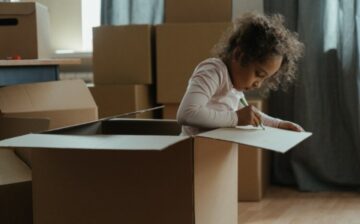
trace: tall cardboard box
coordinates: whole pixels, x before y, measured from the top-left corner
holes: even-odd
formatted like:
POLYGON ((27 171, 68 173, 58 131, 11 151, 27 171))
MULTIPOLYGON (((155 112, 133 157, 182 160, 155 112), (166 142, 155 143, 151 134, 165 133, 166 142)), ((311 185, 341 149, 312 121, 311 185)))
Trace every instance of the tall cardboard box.
MULTIPOLYGON (((271 154, 269 151, 244 145, 239 145, 238 159, 239 163, 238 174, 238 201, 259 201, 263 198, 270 183, 270 158, 271 154)), ((163 111, 163 119, 176 119, 177 109, 178 111, 179 104, 165 104, 163 111)), ((249 98, 248 103, 256 107, 262 111, 267 113, 267 100, 254 98, 249 98)))
POLYGON ((231 25, 227 23, 199 23, 197 24, 164 24, 156 27, 156 40, 157 86, 157 102, 165 104, 170 103, 180 103, 186 89, 188 81, 196 65, 207 58, 211 57, 211 51, 214 45, 218 42, 224 31, 231 25))
MULTIPOLYGON (((90 85, 89 88, 96 103, 98 107, 99 113, 99 118, 102 118, 122 114, 145 109, 150 108, 154 106, 154 95, 150 85, 90 85)), ((151 112, 136 114, 135 117, 140 118, 153 118, 153 113, 151 112)))
POLYGON ((5 59, 10 56, 11 57, 18 55, 23 59, 49 58, 52 54, 51 50, 49 28, 50 28, 48 11, 46 7, 38 3, 32 2, 25 2, 21 3, 0 3, 0 44, 0 60, 5 59))
POLYGON ((180 0, 165 0, 165 23, 183 23, 190 22, 188 23, 209 22, 230 22, 232 18, 232 0, 180 0))
POLYGON ((94 83, 97 84, 150 84, 154 81, 152 77, 154 68, 152 60, 153 48, 153 29, 151 25, 126 25, 122 26, 101 26, 93 29, 93 61, 94 83))
MULTIPOLYGON (((238 156, 239 163, 238 170, 238 201, 259 201, 263 198, 270 183, 270 159, 271 153, 270 151, 259 148, 250 147, 245 145, 239 145, 238 147, 239 151, 238 156)), ((268 108, 266 99, 249 98, 248 101, 249 104, 254 106, 266 113, 268 108)))

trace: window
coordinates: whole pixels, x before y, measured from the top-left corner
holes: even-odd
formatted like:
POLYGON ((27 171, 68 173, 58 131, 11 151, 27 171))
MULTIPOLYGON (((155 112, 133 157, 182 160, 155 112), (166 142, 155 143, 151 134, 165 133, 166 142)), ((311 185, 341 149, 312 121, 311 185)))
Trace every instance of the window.
POLYGON ((92 28, 100 25, 100 18, 101 0, 82 0, 81 3, 82 26, 82 45, 83 51, 92 51, 92 28))

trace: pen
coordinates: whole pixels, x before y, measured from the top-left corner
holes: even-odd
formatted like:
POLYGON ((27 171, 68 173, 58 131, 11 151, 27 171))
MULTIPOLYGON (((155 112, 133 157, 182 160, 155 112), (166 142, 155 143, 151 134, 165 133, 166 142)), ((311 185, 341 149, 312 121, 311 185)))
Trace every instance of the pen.
MULTIPOLYGON (((248 104, 244 97, 243 97, 239 99, 241 100, 240 101, 242 105, 246 107, 247 105, 248 107, 248 104)), ((264 128, 262 121, 260 121, 260 125, 263 130, 265 130, 265 126, 264 128)))

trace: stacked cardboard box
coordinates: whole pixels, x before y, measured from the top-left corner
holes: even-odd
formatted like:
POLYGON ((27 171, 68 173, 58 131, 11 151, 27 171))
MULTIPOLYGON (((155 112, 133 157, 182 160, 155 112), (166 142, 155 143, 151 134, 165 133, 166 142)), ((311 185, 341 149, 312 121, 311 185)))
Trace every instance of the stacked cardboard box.
POLYGON ((232 17, 232 0, 195 0, 197 1, 189 0, 165 0, 165 23, 202 23, 223 22, 227 22, 231 21, 232 17))
POLYGON ((157 64, 157 102, 165 105, 169 104, 180 103, 186 89, 188 81, 194 69, 198 63, 207 58, 211 57, 211 51, 213 47, 219 40, 223 32, 229 27, 230 23, 172 23, 156 26, 156 36, 157 56, 156 60, 157 64))
MULTIPOLYGON (((238 159, 239 163, 238 176, 238 197, 239 201, 258 201, 262 199, 270 182, 270 152, 259 148, 256 148, 243 145, 239 145, 238 159)), ((176 115, 179 104, 167 104, 164 110, 163 115, 165 119, 176 119, 176 115)), ((267 100, 265 99, 253 98, 248 99, 248 103, 256 107, 265 113, 267 110, 267 100)))
MULTIPOLYGON (((125 26, 103 26, 94 28, 93 33, 93 61, 94 85, 89 87, 98 106, 100 119, 101 118, 148 108, 153 106, 153 101, 154 92, 152 88, 154 68, 153 61, 153 27, 149 25, 127 25, 125 26)), ((152 117, 151 113, 145 113, 138 116, 148 118, 152 117)))
POLYGON ((220 39, 223 33, 231 26, 232 8, 232 0, 212 0, 208 1, 202 0, 196 2, 188 0, 183 1, 167 0, 165 3, 165 24, 156 26, 156 55, 157 71, 156 75, 157 85, 157 103, 165 104, 165 108, 169 104, 178 104, 181 100, 185 92, 188 81, 196 65, 207 58, 212 56, 211 52, 214 46, 220 39))
MULTIPOLYGON (((222 34, 231 26, 232 12, 232 0, 200 0, 195 2, 190 0, 179 1, 175 0, 165 0, 165 24, 156 27, 157 65, 157 102, 165 105, 163 113, 163 117, 167 119, 175 119, 178 106, 185 92, 189 78, 197 64, 203 60, 211 56, 210 52, 213 47, 219 40, 222 34)), ((268 184, 269 174, 269 154, 260 149, 246 149, 246 147, 239 145, 239 190, 238 199, 241 201, 257 201, 262 198, 268 184)), ((264 102, 260 100, 249 101, 262 110, 265 110, 264 102)))
MULTIPOLYGON (((77 80, 59 81, 17 85, 0 88, 0 139, 4 139, 33 132, 37 132, 57 128, 93 121, 98 119, 96 105, 91 95, 84 82, 77 80)), ((0 208, 0 223, 32 223, 32 214, 31 163, 31 155, 29 149, 18 149, 14 151, 7 149, 0 149, 0 193, 1 197, 0 208)))
POLYGON ((10 57, 20 56, 22 59, 26 59, 49 58, 51 55, 51 51, 49 33, 49 27, 50 29, 48 11, 46 7, 38 3, 33 2, 11 3, 0 2, 0 44, 0 59, 6 59, 10 57))

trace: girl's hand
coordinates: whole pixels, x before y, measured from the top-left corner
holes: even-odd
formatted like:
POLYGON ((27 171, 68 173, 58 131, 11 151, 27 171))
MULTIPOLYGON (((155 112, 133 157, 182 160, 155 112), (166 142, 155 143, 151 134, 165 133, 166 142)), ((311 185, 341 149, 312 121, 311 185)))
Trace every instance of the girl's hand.
POLYGON ((250 105, 251 106, 247 106, 237 111, 236 111, 238 118, 238 125, 248 125, 259 126, 261 122, 261 116, 254 107, 250 105))
POLYGON ((278 128, 283 129, 295 131, 299 132, 303 132, 304 130, 301 126, 295 123, 288 121, 281 121, 279 124, 278 128))

